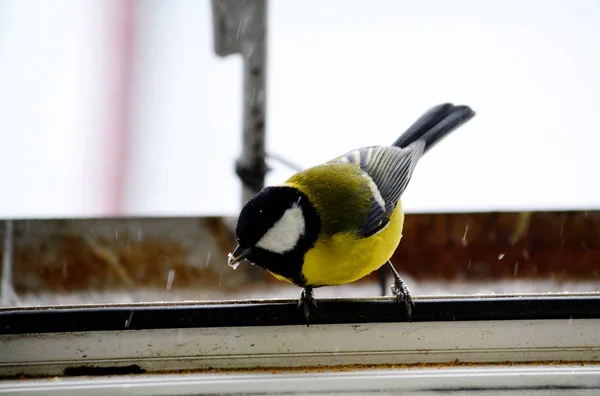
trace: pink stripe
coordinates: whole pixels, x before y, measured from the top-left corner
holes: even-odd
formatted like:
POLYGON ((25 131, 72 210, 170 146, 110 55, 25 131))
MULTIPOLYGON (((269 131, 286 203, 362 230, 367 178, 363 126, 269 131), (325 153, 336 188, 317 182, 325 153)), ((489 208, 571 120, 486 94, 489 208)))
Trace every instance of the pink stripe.
POLYGON ((109 102, 110 115, 107 140, 109 144, 107 153, 108 179, 107 183, 106 212, 107 216, 118 216, 124 213, 126 186, 128 170, 128 154, 130 134, 131 104, 134 57, 135 27, 137 7, 137 0, 114 0, 111 5, 110 32, 114 32, 110 39, 113 44, 113 51, 110 58, 114 63, 114 70, 112 82, 114 89, 109 102))

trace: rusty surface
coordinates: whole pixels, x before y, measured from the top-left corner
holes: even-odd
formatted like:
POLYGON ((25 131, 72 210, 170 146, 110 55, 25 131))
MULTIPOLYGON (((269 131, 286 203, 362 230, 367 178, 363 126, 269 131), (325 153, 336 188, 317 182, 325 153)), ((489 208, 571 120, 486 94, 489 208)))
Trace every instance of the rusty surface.
MULTIPOLYGON (((279 282, 266 272, 250 266, 244 271, 233 271, 226 265, 226 254, 235 246, 230 220, 212 217, 204 218, 37 220, 15 221, 14 237, 13 284, 18 292, 61 291, 150 288, 163 289, 203 289, 238 290, 246 285, 271 284, 279 282)), ((400 272, 409 274, 418 280, 452 280, 537 279, 598 280, 600 276, 600 211, 581 212, 485 213, 461 214, 407 214, 403 239, 392 260, 400 272)), ((376 282, 375 273, 358 282, 376 282)))
POLYGON ((499 362, 467 362, 456 359, 450 362, 434 363, 421 362, 417 363, 395 364, 363 364, 341 365, 311 366, 284 367, 226 368, 213 368, 198 370, 170 371, 150 372, 153 374, 196 374, 200 373, 231 374, 242 373, 253 374, 268 373, 275 374, 298 373, 348 372, 370 370, 378 371, 383 370, 402 370, 435 369, 473 367, 528 367, 551 366, 593 366, 600 365, 599 361, 531 361, 513 362, 509 361, 499 362))
POLYGON ((224 289, 236 287, 242 280, 232 275, 219 280, 221 272, 227 268, 222 235, 216 242, 207 224, 212 224, 206 219, 98 219, 94 220, 57 220, 19 221, 15 222, 13 264, 14 272, 13 283, 17 292, 54 290, 61 291, 124 289, 144 287, 163 289, 206 288, 218 283, 224 289))
MULTIPOLYGON (((195 370, 169 370, 151 371, 143 369, 137 365, 112 367, 79 366, 67 368, 63 376, 96 375, 110 376, 140 374, 155 375, 174 375, 215 374, 219 375, 228 374, 259 374, 324 373, 393 370, 412 370, 435 369, 464 368, 514 367, 568 366, 573 367, 598 366, 600 362, 596 361, 575 360, 569 361, 531 361, 513 362, 509 361, 499 362, 465 362, 457 359, 452 361, 443 363, 431 363, 391 364, 379 364, 329 365, 321 366, 275 367, 235 368, 211 368, 195 370)), ((1 376, 0 380, 24 380, 48 378, 61 378, 56 376, 18 374, 9 376, 1 376)))
POLYGON ((600 278, 600 212, 595 211, 575 212, 539 212, 418 215, 407 216, 403 239, 393 258, 401 270, 418 278, 465 279, 487 280, 494 279, 540 279, 595 280, 600 278))

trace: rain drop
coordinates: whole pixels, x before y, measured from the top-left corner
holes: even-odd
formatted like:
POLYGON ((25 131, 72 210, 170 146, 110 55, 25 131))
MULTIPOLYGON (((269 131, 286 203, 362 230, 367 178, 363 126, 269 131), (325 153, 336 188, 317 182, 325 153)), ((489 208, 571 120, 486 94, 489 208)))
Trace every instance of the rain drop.
POLYGON ((501 253, 503 254, 499 254, 498 259, 498 260, 502 260, 505 256, 505 253, 501 253))
POLYGON ((238 25, 238 27, 236 33, 236 41, 239 41, 240 36, 242 28, 243 21, 240 21, 238 25))
POLYGON ((206 268, 209 266, 212 255, 212 253, 213 252, 209 251, 207 253, 206 259, 204 265, 205 269, 206 268))
MULTIPOLYGON (((221 286, 223 274, 223 271, 220 272, 220 273, 218 285, 219 289, 221 286)), ((234 269, 237 268, 238 263, 237 265, 236 263, 235 267, 232 266, 234 269)))
POLYGON ((134 313, 134 311, 131 311, 129 317, 125 322, 125 327, 126 329, 130 327, 134 313))
POLYGON ((175 271, 172 269, 170 269, 168 275, 167 283, 166 288, 169 292, 171 289, 175 274, 175 271))
POLYGON ((467 224, 461 241, 463 246, 466 246, 468 242, 467 241, 467 235, 469 227, 469 225, 467 224))

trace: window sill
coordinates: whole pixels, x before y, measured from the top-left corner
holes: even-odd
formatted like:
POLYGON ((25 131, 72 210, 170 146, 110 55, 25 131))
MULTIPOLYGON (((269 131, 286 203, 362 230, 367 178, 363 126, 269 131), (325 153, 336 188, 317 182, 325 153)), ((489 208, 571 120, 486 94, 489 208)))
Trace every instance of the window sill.
POLYGON ((0 309, 0 340, 4 351, 0 357, 0 376, 55 376, 175 372, 184 371, 270 369, 280 370, 306 367, 369 366, 461 363, 600 362, 600 297, 596 295, 562 296, 494 297, 433 299, 417 298, 413 321, 409 323, 391 298, 346 300, 342 299, 324 299, 319 301, 319 311, 310 327, 303 324, 295 302, 290 300, 172 304, 139 304, 131 305, 46 308, 0 309))

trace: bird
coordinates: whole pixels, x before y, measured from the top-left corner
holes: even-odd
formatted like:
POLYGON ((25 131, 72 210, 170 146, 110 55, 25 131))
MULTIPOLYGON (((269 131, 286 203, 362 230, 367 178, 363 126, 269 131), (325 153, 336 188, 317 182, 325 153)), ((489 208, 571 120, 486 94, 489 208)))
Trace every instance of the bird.
POLYGON ((309 326, 311 310, 318 308, 313 289, 328 286, 336 286, 354 282, 387 265, 394 279, 391 290, 398 303, 402 305, 410 322, 415 305, 409 289, 396 270, 390 259, 400 244, 404 223, 404 212, 401 198, 406 189, 418 161, 442 139, 475 116, 475 112, 468 106, 443 103, 429 109, 420 117, 390 146, 371 146, 355 149, 328 161, 296 173, 282 183, 265 187, 244 204, 238 216, 235 232, 237 246, 228 256, 228 264, 235 269, 244 260, 269 272, 276 278, 302 288, 298 303, 309 326))

